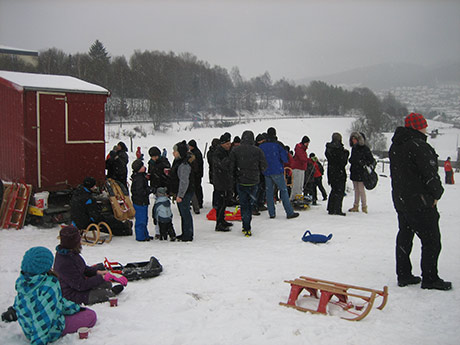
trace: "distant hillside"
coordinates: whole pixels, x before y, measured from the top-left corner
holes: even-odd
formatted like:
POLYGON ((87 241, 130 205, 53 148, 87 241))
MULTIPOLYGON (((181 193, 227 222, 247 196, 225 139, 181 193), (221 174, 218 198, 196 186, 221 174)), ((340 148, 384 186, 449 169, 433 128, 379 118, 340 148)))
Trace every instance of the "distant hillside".
POLYGON ((298 84, 308 84, 313 80, 320 80, 332 85, 346 85, 360 87, 368 87, 373 90, 389 89, 394 87, 403 86, 435 86, 436 84, 455 83, 460 83, 460 61, 440 64, 426 67, 419 65, 406 63, 386 64, 375 65, 366 67, 358 68, 339 73, 302 79, 295 82, 298 84))

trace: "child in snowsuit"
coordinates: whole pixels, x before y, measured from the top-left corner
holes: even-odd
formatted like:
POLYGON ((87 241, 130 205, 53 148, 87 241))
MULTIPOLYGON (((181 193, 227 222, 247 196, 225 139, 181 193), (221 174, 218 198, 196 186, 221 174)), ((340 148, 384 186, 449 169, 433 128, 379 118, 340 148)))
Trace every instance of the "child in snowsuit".
POLYGON ((173 227, 172 220, 173 215, 171 209, 171 200, 166 196, 166 187, 159 187, 157 190, 156 198, 153 211, 154 217, 154 223, 159 225, 160 233, 160 240, 167 240, 168 234, 171 241, 176 241, 176 235, 173 227))
POLYGON ((26 337, 32 345, 47 344, 56 341, 62 336, 69 333, 75 333, 81 327, 94 327, 97 317, 93 310, 80 307, 80 305, 68 300, 62 296, 61 288, 58 279, 51 270, 54 259, 52 252, 44 247, 33 247, 26 252, 21 263, 21 272, 15 286, 17 293, 13 307, 16 312, 18 321, 26 337))

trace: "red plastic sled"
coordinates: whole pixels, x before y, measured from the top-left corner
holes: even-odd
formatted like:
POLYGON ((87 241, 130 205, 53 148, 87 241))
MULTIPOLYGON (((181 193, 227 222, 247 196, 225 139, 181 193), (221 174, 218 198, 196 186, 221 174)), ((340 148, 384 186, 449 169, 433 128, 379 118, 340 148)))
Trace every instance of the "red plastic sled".
MULTIPOLYGON (((225 211, 225 220, 228 221, 241 221, 241 211, 239 207, 237 207, 234 212, 229 211, 225 211)), ((206 216, 208 220, 215 221, 216 219, 216 209, 212 208, 208 214, 206 216)))

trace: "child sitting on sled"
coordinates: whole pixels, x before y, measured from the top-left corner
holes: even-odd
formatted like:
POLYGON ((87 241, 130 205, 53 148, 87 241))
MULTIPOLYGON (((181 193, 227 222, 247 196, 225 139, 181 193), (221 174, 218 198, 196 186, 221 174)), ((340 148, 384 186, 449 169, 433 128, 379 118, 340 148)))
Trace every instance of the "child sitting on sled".
POLYGON ((176 241, 176 235, 173 227, 172 220, 173 215, 171 209, 171 202, 167 195, 165 187, 159 187, 156 194, 156 198, 153 211, 155 225, 159 224, 160 234, 160 240, 167 240, 168 234, 171 241, 176 241))
POLYGON ((60 243, 56 248, 56 253, 54 269, 57 274, 61 285, 63 297, 78 304, 83 303, 87 305, 108 301, 110 297, 112 297, 120 293, 127 284, 127 280, 124 276, 118 277, 105 270, 100 270, 96 267, 87 266, 83 258, 80 254, 82 248, 80 231, 75 227, 71 225, 65 227, 60 230, 60 243), (121 285, 112 286, 112 282, 119 282, 121 285))

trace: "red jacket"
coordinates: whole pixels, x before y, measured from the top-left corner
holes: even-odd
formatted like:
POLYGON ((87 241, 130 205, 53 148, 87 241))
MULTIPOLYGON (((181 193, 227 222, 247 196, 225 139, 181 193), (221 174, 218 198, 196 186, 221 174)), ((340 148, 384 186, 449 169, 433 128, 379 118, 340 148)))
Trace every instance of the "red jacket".
POLYGON ((294 151, 295 153, 291 167, 293 169, 306 170, 308 161, 309 159, 306 151, 307 149, 304 144, 300 143, 297 143, 294 151))
POLYGON ((312 160, 310 161, 313 163, 314 167, 315 171, 314 169, 314 173, 313 177, 315 178, 323 176, 322 175, 319 168, 318 163, 312 160))
POLYGON ((448 160, 446 160, 444 164, 444 170, 447 172, 452 171, 452 166, 450 161, 448 160))

